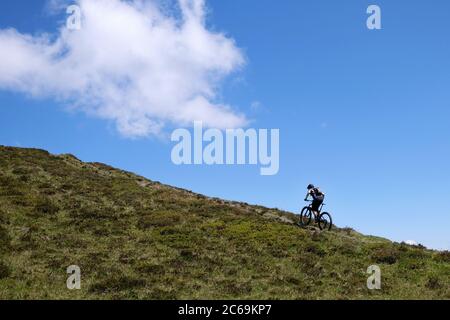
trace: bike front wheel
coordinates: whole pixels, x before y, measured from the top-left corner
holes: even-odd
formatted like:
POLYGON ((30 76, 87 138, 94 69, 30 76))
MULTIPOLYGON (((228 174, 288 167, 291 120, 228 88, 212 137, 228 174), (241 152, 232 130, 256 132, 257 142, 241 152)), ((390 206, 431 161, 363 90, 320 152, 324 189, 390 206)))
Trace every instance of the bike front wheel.
POLYGON ((325 212, 320 215, 318 223, 320 230, 331 230, 332 226, 332 218, 330 214, 326 212, 325 212))
POLYGON ((312 220, 312 212, 310 207, 304 207, 301 212, 300 217, 299 225, 302 226, 306 226, 310 224, 312 220))

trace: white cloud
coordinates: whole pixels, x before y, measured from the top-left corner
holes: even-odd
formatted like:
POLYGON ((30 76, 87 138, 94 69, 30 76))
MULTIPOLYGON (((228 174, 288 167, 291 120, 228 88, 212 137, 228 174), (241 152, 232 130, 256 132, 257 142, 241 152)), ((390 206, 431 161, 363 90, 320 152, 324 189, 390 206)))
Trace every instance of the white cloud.
POLYGON ((405 243, 412 246, 417 246, 418 244, 419 243, 413 240, 406 240, 405 243))
MULTIPOLYGON (((142 137, 159 133, 166 125, 188 125, 198 119, 207 126, 230 128, 244 126, 247 122, 246 117, 226 105, 217 102, 216 93, 222 79, 241 67, 245 62, 241 52, 236 46, 233 40, 220 33, 209 31, 205 25, 205 0, 179 0, 180 16, 167 14, 155 1, 93 0, 77 0, 83 15, 81 30, 71 31, 62 26, 56 35, 43 34, 34 36, 22 34, 13 29, 0 30, 0 88, 28 93, 36 97, 50 97, 94 116, 115 121, 120 134, 130 137, 142 137)), ((53 0, 50 7, 57 7, 61 0, 53 0)))

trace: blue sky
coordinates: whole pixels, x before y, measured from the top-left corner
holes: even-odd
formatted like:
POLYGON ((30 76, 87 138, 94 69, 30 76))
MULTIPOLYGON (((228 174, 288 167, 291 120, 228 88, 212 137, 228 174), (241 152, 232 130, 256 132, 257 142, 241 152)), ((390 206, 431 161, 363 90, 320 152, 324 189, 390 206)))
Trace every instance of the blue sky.
MULTIPOLYGON (((450 204, 447 200, 450 189, 450 125, 450 25, 450 2, 443 0, 421 1, 333 1, 329 0, 291 1, 248 0, 244 1, 207 0, 207 27, 211 30, 223 32, 235 41, 246 60, 245 64, 222 81, 218 91, 219 99, 250 119, 252 128, 280 128, 280 172, 274 176, 260 176, 258 166, 175 166, 170 159, 172 144, 166 135, 131 138, 119 134, 114 123, 79 111, 70 111, 61 100, 49 98, 33 98, 30 94, 0 88, 0 144, 47 149, 53 153, 71 153, 86 161, 104 162, 168 184, 178 186, 211 196, 297 211, 302 207, 306 184, 315 183, 327 193, 326 206, 339 226, 350 226, 361 232, 386 237, 396 241, 413 240, 433 248, 450 250, 450 204), (382 11, 382 30, 367 30, 366 25, 366 10, 369 4, 378 4, 382 11), (251 107, 257 101, 259 108, 251 107)), ((13 27, 22 33, 54 32, 64 19, 64 12, 49 15, 45 1, 6 0, 0 2, 0 29, 13 27)))

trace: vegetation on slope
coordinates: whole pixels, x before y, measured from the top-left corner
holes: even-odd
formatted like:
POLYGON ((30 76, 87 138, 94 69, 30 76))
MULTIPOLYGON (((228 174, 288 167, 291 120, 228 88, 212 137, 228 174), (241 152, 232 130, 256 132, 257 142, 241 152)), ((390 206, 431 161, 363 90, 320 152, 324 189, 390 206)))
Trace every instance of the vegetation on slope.
POLYGON ((450 254, 391 242, 382 238, 364 236, 350 229, 336 229, 330 232, 320 232, 316 228, 302 229, 291 223, 295 215, 277 210, 214 199, 150 181, 138 176, 97 163, 84 163, 70 155, 54 156, 41 150, 0 147, 0 299, 168 299, 316 299, 401 298, 450 299, 450 254), (368 290, 366 269, 373 264, 380 265, 382 272, 382 290, 368 290), (82 290, 68 290, 66 268, 71 265, 81 266, 82 290))

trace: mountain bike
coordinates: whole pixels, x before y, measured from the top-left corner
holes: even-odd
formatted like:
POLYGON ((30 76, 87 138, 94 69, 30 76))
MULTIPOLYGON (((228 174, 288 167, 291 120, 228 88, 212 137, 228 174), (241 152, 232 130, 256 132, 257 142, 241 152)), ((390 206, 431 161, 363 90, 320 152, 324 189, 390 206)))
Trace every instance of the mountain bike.
MULTIPOLYGON (((314 215, 314 222, 318 224, 320 230, 331 230, 332 226, 332 219, 331 215, 327 212, 322 212, 322 210, 325 205, 326 204, 322 203, 317 214, 318 215, 314 214, 311 205, 304 207, 301 212, 299 218, 299 223, 298 221, 299 226, 307 226, 311 223, 313 215, 314 215)), ((307 201, 312 203, 311 199, 307 201)))

